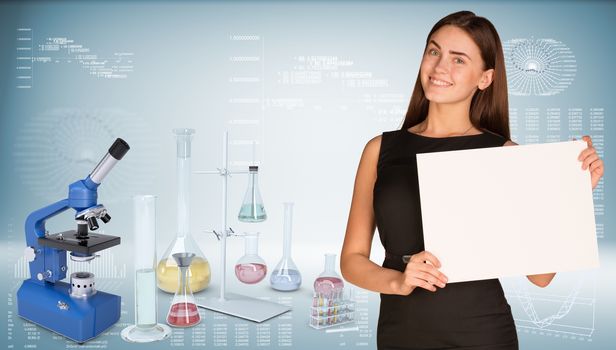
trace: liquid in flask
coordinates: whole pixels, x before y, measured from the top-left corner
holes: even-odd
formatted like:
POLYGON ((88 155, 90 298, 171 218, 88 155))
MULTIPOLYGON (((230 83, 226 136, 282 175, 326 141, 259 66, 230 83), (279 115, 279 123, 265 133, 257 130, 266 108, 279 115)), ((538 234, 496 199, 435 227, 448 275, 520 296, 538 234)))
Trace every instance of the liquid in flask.
POLYGON ((258 233, 246 233, 244 237, 245 241, 245 255, 239 259, 235 266, 235 274, 239 281, 248 284, 255 284, 263 280, 267 273, 267 267, 265 262, 258 254, 258 233))
POLYGON ((342 279, 335 269, 336 254, 325 254, 325 267, 323 272, 319 275, 315 281, 313 286, 315 292, 324 295, 337 295, 342 291, 344 287, 344 283, 342 279))
POLYGON ((301 275, 291 256, 291 243, 292 223, 293 203, 287 201, 284 205, 283 243, 283 254, 282 258, 276 266, 270 277, 270 284, 273 289, 281 291, 293 291, 300 288, 302 280, 301 275))
POLYGON ((249 166, 249 178, 248 187, 238 216, 238 220, 244 222, 261 222, 266 220, 267 216, 260 193, 258 183, 258 166, 249 166))
POLYGON ((190 327, 199 323, 201 319, 196 302, 190 287, 190 277, 188 268, 191 264, 191 260, 195 257, 194 253, 185 252, 187 253, 176 253, 172 255, 175 260, 179 268, 178 287, 173 299, 167 315, 167 323, 172 326, 177 327, 190 327))
POLYGON ((191 252, 195 254, 189 269, 191 291, 196 292, 206 289, 209 285, 211 278, 210 264, 190 234, 189 224, 190 220, 190 196, 191 156, 191 143, 195 129, 173 129, 176 138, 177 156, 177 230, 175 239, 169 245, 157 266, 157 284, 160 289, 168 293, 175 293, 177 288, 179 269, 175 260, 172 255, 176 253, 191 252))

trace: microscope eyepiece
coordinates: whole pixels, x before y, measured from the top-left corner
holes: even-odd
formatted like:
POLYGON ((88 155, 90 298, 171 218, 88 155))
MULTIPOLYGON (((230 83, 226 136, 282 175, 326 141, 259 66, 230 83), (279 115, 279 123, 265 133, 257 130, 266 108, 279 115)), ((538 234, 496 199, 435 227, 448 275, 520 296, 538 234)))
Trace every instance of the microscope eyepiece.
POLYGON ((117 138, 116 140, 109 149, 108 152, 111 156, 118 160, 121 160, 126 153, 127 153, 130 148, 130 147, 127 142, 120 138, 117 138))
POLYGON ((95 184, 100 184, 105 177, 118 161, 120 161, 130 148, 128 144, 122 138, 117 138, 113 144, 112 144, 107 153, 90 174, 90 178, 95 184))

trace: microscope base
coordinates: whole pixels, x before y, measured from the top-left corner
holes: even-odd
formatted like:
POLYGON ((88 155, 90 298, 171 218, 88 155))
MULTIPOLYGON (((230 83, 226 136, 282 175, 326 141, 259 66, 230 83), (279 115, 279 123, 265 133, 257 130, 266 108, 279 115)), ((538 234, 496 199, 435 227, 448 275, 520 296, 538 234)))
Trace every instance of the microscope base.
POLYGON ((59 334, 78 343, 83 343, 99 335, 118 321, 120 317, 121 300, 120 296, 98 291, 93 295, 86 298, 79 298, 71 297, 69 293, 70 285, 64 282, 48 283, 41 284, 32 280, 25 280, 17 292, 18 315, 23 318, 59 334))

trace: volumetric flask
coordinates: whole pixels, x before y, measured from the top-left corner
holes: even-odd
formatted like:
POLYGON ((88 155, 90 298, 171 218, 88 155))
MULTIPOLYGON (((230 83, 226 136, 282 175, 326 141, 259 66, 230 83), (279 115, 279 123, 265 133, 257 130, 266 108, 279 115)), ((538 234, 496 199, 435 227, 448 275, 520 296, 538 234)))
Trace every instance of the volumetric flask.
POLYGON ((299 289, 302 280, 301 275, 291 257, 291 241, 292 225, 293 203, 286 202, 288 203, 284 203, 284 215, 283 238, 283 256, 272 273, 270 279, 271 287, 276 290, 283 291, 293 291, 299 289))
POLYGON ((342 279, 335 269, 336 254, 325 254, 325 265, 324 270, 317 278, 314 283, 314 291, 323 295, 335 295, 341 292, 344 287, 344 283, 342 279))
POLYGON ((134 217, 134 237, 135 289, 135 324, 127 327, 121 332, 121 336, 125 341, 142 343, 156 341, 167 338, 172 330, 166 325, 157 323, 156 274, 155 270, 156 262, 156 247, 155 212, 156 196, 137 196, 133 197, 134 217))
POLYGON ((263 222, 267 217, 262 199, 260 193, 258 185, 258 166, 249 166, 249 176, 248 187, 238 216, 238 220, 244 222, 263 222))
POLYGON ((157 283, 159 288, 164 291, 169 293, 173 293, 177 290, 178 276, 179 270, 175 260, 172 255, 176 253, 191 252, 195 254, 189 269, 191 284, 191 288, 193 292, 201 291, 209 286, 211 275, 210 267, 208 261, 192 237, 189 228, 190 200, 189 194, 190 190, 191 160, 191 142, 194 129, 174 129, 173 131, 176 137, 177 149, 177 189, 178 193, 177 212, 177 236, 169 245, 158 264, 157 269, 157 283))
POLYGON ((258 254, 258 233, 246 233, 244 237, 245 241, 245 255, 239 259, 235 266, 235 274, 239 281, 248 284, 254 284, 259 282, 264 279, 267 273, 267 267, 265 262, 258 254))
POLYGON ((195 257, 194 253, 185 252, 187 253, 176 253, 172 255, 176 262, 179 268, 178 287, 173 299, 167 315, 167 323, 172 326, 177 327, 190 327, 199 323, 201 319, 196 302, 190 287, 190 282, 189 267, 195 257))

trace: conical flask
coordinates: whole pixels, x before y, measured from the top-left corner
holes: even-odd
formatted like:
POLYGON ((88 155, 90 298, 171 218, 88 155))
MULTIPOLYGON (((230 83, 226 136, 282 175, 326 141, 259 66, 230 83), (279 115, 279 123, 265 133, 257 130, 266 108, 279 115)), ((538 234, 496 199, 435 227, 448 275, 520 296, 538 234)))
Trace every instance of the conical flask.
POLYGON ((201 319, 196 302, 190 287, 190 279, 189 268, 192 264, 192 260, 196 257, 194 253, 184 252, 186 253, 176 253, 172 255, 179 269, 178 283, 178 287, 176 291, 167 315, 167 323, 172 326, 177 327, 190 327, 199 323, 201 319))
POLYGON ((135 294, 135 324, 129 326, 122 330, 121 337, 128 342, 146 343, 165 339, 170 335, 171 329, 166 325, 157 323, 156 273, 156 232, 155 228, 156 216, 156 197, 149 195, 141 195, 133 197, 134 217, 134 232, 135 294))
POLYGON ((283 256, 272 273, 270 279, 271 288, 281 291, 293 291, 298 289, 301 284, 301 275, 291 257, 291 243, 292 223, 293 203, 286 202, 288 203, 284 203, 284 215, 283 238, 283 256))
POLYGON ((325 254, 325 265, 324 270, 317 278, 314 283, 314 288, 315 292, 324 295, 336 296, 342 291, 344 287, 344 283, 342 279, 335 269, 336 258, 336 254, 325 254))
POLYGON ((239 281, 248 284, 254 284, 259 282, 264 279, 267 273, 267 267, 265 262, 258 254, 258 233, 246 233, 244 237, 245 241, 245 255, 238 260, 235 266, 235 274, 239 281))
POLYGON ((258 166, 249 166, 249 176, 248 187, 238 216, 238 220, 244 222, 261 222, 266 220, 267 216, 264 207, 263 201, 261 197, 258 185, 258 166))
POLYGON ((178 192, 177 213, 177 236, 169 245, 158 264, 157 269, 157 284, 160 289, 169 293, 174 293, 177 289, 179 271, 177 264, 172 255, 176 253, 191 252, 196 255, 191 261, 189 269, 191 288, 193 292, 201 291, 209 286, 211 275, 209 263, 190 234, 189 227, 190 202, 189 193, 190 189, 191 159, 191 146, 192 136, 196 130, 192 129, 174 129, 173 131, 176 136, 177 146, 177 188, 178 192))

